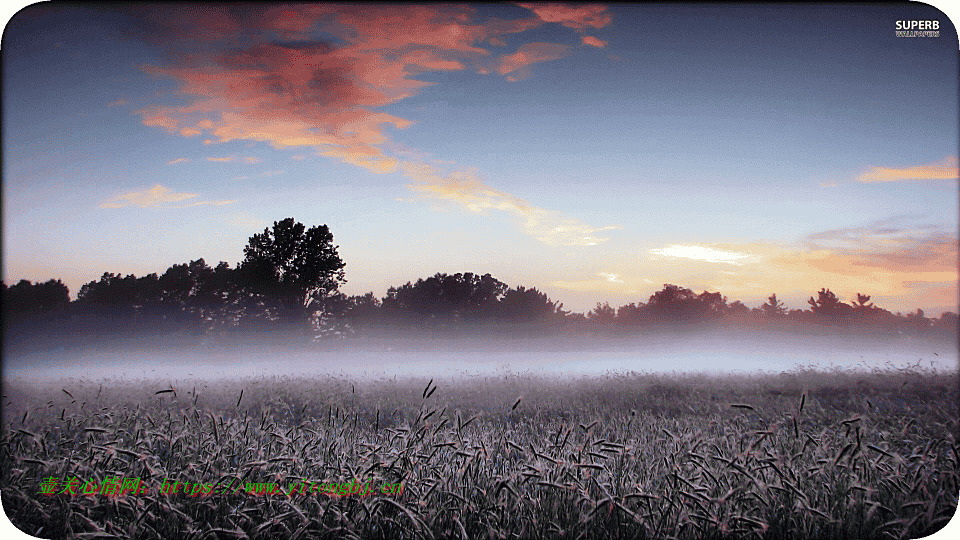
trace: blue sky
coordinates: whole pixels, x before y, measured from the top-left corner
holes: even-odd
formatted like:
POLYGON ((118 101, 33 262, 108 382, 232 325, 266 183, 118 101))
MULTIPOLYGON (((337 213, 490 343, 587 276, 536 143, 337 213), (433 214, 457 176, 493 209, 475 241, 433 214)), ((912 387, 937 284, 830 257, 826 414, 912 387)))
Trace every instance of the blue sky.
POLYGON ((346 294, 385 293, 386 288, 440 272, 488 272, 511 285, 534 286, 579 312, 607 300, 613 305, 644 301, 666 283, 722 293, 754 307, 774 292, 791 307, 806 307, 804 299, 826 286, 848 300, 860 291, 892 311, 957 309, 958 42, 954 25, 937 9, 921 4, 872 7, 738 7, 528 4, 399 6, 352 9, 326 5, 284 7, 31 7, 12 18, 4 37, 4 281, 62 279, 73 291, 107 271, 143 275, 198 258, 236 263, 249 236, 284 218, 330 226, 347 266, 346 294), (939 20, 940 38, 897 38, 896 20, 939 20))

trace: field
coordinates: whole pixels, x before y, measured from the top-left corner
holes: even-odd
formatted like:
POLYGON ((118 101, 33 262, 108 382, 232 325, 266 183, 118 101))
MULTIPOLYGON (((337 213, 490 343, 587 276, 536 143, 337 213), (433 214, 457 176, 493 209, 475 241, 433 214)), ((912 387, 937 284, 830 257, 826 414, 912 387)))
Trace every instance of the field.
POLYGON ((360 381, 341 376, 269 378, 189 383, 69 380, 38 388, 16 381, 5 381, 3 441, 0 445, 4 510, 12 522, 32 536, 52 538, 703 538, 811 539, 920 538, 941 529, 956 512, 958 492, 958 375, 914 367, 861 372, 804 370, 756 376, 663 375, 627 373, 569 379, 511 373, 462 379, 419 378, 360 381), (248 483, 345 482, 356 480, 404 485, 400 495, 349 496, 266 494, 227 491, 203 496, 159 493, 163 480, 231 486, 248 483), (140 478, 144 491, 113 496, 60 493, 71 477, 95 487, 112 478, 140 478), (41 483, 54 478, 60 482, 50 495, 41 493, 41 483))

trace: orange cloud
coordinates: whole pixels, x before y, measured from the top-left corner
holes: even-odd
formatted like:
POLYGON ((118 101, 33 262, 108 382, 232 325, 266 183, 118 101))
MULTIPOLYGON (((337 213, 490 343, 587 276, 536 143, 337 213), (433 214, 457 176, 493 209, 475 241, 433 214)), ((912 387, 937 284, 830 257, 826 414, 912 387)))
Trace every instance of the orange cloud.
POLYGON ((917 166, 898 169, 897 168, 873 167, 868 171, 858 177, 859 182, 886 182, 918 179, 953 180, 958 179, 958 158, 954 156, 949 156, 938 162, 917 166))
POLYGON ((216 162, 232 162, 234 158, 230 157, 207 157, 206 159, 207 161, 216 162))
POLYGON ((622 228, 618 226, 593 227, 575 219, 564 217, 558 212, 537 207, 525 200, 486 185, 473 174, 461 171, 453 173, 445 177, 430 165, 407 163, 403 164, 404 175, 414 179, 417 183, 405 186, 425 197, 450 201, 471 212, 483 213, 491 209, 503 211, 521 219, 519 226, 527 234, 550 246, 595 245, 607 239, 594 236, 595 232, 622 228))
POLYGON ((165 164, 170 165, 191 161, 187 158, 176 158, 176 159, 169 161, 165 164))
POLYGON ((576 29, 584 29, 588 27, 599 28, 607 26, 612 20, 610 14, 606 13, 607 7, 603 5, 592 5, 572 6, 567 4, 549 3, 543 4, 521 3, 519 6, 532 10, 543 22, 554 23, 559 23, 564 26, 576 29))
POLYGON ((846 300, 858 293, 872 295, 876 304, 893 311, 908 311, 921 307, 957 306, 957 288, 958 240, 955 232, 936 226, 910 226, 905 218, 895 218, 864 226, 825 231, 809 235, 800 246, 779 245, 770 243, 677 245, 650 251, 658 258, 620 269, 625 287, 643 287, 643 282, 684 284, 701 283, 705 287, 744 301, 761 300, 775 291, 782 298, 794 298, 791 307, 806 309, 805 299, 822 287, 829 288, 846 300))
POLYGON ((592 36, 582 36, 582 42, 587 45, 600 48, 607 46, 607 42, 599 39, 592 36))
POLYGON ((150 189, 142 192, 133 192, 113 198, 101 204, 99 208, 123 208, 128 207, 151 208, 183 208, 202 205, 224 205, 236 202, 236 200, 210 201, 199 201, 179 206, 165 206, 171 203, 176 203, 197 197, 197 194, 189 193, 175 193, 159 184, 150 189))

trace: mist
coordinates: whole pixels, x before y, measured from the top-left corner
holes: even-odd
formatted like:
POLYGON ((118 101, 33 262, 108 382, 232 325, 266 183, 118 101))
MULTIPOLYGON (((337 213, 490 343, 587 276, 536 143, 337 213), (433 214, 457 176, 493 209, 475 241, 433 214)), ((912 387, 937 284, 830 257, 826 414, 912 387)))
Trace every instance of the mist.
POLYGON ((583 377, 609 373, 746 374, 775 373, 801 369, 859 371, 901 369, 916 366, 939 371, 956 371, 958 363, 957 344, 948 338, 852 336, 848 334, 751 330, 737 332, 664 330, 643 335, 620 336, 598 335, 527 338, 482 334, 432 337, 416 335, 330 340, 314 343, 286 339, 274 333, 249 333, 240 338, 179 343, 168 340, 105 341, 72 348, 5 353, 5 379, 53 381, 62 378, 146 380, 171 381, 233 379, 266 376, 318 377, 334 374, 358 379, 432 376, 449 378, 506 373, 525 373, 583 377))

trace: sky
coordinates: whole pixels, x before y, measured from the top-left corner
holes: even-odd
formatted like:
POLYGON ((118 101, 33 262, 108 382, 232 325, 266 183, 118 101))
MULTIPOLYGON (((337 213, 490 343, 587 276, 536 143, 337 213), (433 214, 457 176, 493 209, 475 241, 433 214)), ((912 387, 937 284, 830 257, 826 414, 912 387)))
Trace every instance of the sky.
POLYGON ((3 282, 62 280, 73 294, 105 272, 143 275, 203 257, 211 265, 240 262, 248 238, 284 218, 330 227, 347 270, 343 293, 385 295, 387 288, 443 272, 489 273, 511 286, 535 287, 573 311, 645 301, 666 283, 721 293, 755 308, 773 292, 791 308, 807 308, 806 299, 826 287, 848 302, 860 292, 890 311, 957 312, 958 150, 958 40, 953 23, 940 10, 924 4, 869 6, 735 6, 522 4, 468 5, 173 5, 31 6, 13 16, 3 35, 3 282), (938 20, 940 37, 897 37, 896 22, 938 20))

